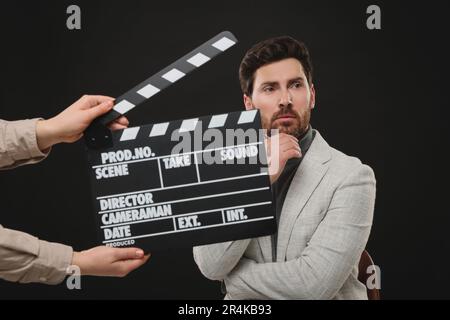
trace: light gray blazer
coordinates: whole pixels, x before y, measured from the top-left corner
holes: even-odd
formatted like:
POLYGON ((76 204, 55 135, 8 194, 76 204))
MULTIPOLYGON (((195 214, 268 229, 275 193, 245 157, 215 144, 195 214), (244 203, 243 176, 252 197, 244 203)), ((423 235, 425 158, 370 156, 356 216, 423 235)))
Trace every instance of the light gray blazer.
POLYGON ((310 148, 293 178, 284 203, 278 228, 277 261, 272 262, 272 245, 270 236, 256 238, 196 247, 193 250, 194 258, 203 275, 212 280, 224 280, 227 291, 226 299, 367 299, 365 284, 358 282, 358 262, 367 242, 371 230, 375 200, 376 181, 372 169, 355 158, 346 155, 328 145, 319 132, 315 130, 315 137, 310 148))

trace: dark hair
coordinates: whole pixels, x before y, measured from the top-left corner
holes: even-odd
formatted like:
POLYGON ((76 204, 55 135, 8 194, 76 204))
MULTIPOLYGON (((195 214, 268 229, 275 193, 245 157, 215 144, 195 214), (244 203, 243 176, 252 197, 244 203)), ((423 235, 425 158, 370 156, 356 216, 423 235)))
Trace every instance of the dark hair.
POLYGON ((313 68, 309 52, 305 44, 288 36, 280 36, 282 37, 271 38, 263 41, 253 46, 245 55, 241 63, 239 70, 239 76, 241 88, 244 94, 251 96, 253 92, 253 85, 256 71, 261 67, 270 63, 289 58, 295 58, 300 61, 303 68, 309 84, 312 85, 312 76, 313 68))

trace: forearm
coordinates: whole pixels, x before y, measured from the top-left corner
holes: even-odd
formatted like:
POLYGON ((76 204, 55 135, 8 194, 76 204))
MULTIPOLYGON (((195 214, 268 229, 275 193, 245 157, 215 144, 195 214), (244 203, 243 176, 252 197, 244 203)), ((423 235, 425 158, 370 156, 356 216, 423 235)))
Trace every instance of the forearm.
POLYGON ((25 283, 37 282, 47 284, 57 284, 64 280, 67 268, 71 265, 72 261, 73 251, 71 247, 56 243, 52 243, 44 241, 25 233, 13 230, 6 229, 0 226, 0 278, 10 281, 25 283))
POLYGON ((0 169, 11 169, 22 165, 36 163, 43 160, 48 154, 49 150, 42 152, 38 144, 36 130, 39 119, 31 119, 33 120, 8 121, 0 120, 0 169))
POLYGON ((230 242, 216 244, 196 247, 193 248, 194 259, 203 275, 209 279, 214 280, 223 280, 228 273, 234 268, 242 257, 251 240, 250 238, 245 240, 241 240, 230 242))
POLYGON ((242 259, 236 267, 225 279, 225 283, 227 292, 232 299, 251 299, 262 300, 271 299, 282 300, 287 299, 294 300, 329 299, 333 298, 343 283, 350 273, 351 267, 344 271, 342 277, 335 277, 334 275, 318 272, 313 267, 315 263, 306 258, 301 258, 287 262, 267 263, 259 264, 251 260, 246 259, 242 259))

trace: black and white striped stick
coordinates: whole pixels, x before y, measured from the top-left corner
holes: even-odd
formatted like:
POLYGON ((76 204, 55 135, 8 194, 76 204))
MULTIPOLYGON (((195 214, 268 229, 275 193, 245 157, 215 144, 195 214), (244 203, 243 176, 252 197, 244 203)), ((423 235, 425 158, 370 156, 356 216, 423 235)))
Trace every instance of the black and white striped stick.
POLYGON ((110 135, 105 128, 106 125, 120 117, 184 77, 189 73, 211 60, 237 43, 237 40, 231 32, 226 31, 219 34, 157 73, 116 99, 116 103, 114 107, 111 111, 97 119, 86 132, 86 142, 89 147, 96 147, 103 146, 102 140, 106 140, 110 139, 110 135))

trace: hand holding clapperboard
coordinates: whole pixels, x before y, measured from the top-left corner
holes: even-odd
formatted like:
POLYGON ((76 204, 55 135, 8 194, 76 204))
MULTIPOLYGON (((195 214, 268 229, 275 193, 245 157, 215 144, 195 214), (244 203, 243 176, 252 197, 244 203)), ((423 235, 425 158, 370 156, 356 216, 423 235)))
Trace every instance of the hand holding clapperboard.
POLYGON ((229 32, 223 32, 118 98, 112 111, 96 120, 86 132, 86 140, 93 201, 100 239, 103 245, 118 247, 137 246, 148 251, 167 248, 185 247, 258 237, 275 233, 276 223, 266 159, 260 116, 257 110, 203 117, 142 126, 111 133, 105 125, 116 119, 237 43, 236 38, 229 32))

